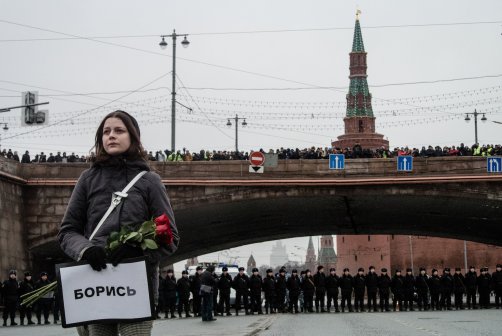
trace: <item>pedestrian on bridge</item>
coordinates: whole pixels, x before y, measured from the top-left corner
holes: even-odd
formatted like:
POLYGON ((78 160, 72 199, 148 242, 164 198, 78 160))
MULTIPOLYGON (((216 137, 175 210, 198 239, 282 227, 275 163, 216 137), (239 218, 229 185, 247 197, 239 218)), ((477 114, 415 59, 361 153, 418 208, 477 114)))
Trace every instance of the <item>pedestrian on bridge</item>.
POLYGON ((392 282, 390 277, 387 272, 387 268, 383 268, 382 267, 380 276, 378 278, 378 286, 380 311, 384 311, 388 312, 390 311, 389 304, 389 300, 391 284, 392 282))
POLYGON ((391 288, 393 296, 393 310, 396 311, 398 307, 400 311, 404 311, 403 305, 404 295, 404 278, 401 273, 400 269, 395 270, 395 274, 392 279, 391 288))
POLYGON ((451 296, 452 296, 454 289, 454 283, 452 275, 450 273, 450 268, 445 268, 441 277, 441 305, 442 309, 447 310, 452 310, 451 296))
POLYGON ((378 288, 378 276, 375 271, 375 267, 374 266, 370 266, 368 274, 366 276, 365 280, 367 291, 367 296, 368 300, 367 304, 368 308, 368 313, 369 311, 370 313, 373 308, 373 312, 377 312, 377 304, 376 300, 378 288))
POLYGON ((353 312, 352 305, 352 294, 354 283, 353 284, 353 279, 349 272, 349 268, 344 268, 343 273, 343 274, 340 278, 340 288, 342 296, 341 299, 341 309, 343 313, 345 310, 345 306, 347 306, 349 310, 349 312, 353 312))
POLYGON ((477 309, 476 303, 477 283, 477 273, 474 266, 470 266, 468 271, 465 276, 465 282, 467 293, 467 308, 470 309, 477 309))
POLYGON ((317 268, 317 272, 314 276, 313 278, 315 286, 315 306, 316 312, 319 312, 319 306, 321 309, 322 314, 323 313, 327 311, 324 309, 325 303, 324 304, 326 292, 326 277, 324 273, 324 268, 321 264, 317 268))
POLYGON ((431 310, 436 310, 436 311, 441 309, 440 303, 441 287, 441 280, 438 274, 438 270, 437 269, 433 269, 432 271, 432 275, 428 282, 431 298, 431 310))

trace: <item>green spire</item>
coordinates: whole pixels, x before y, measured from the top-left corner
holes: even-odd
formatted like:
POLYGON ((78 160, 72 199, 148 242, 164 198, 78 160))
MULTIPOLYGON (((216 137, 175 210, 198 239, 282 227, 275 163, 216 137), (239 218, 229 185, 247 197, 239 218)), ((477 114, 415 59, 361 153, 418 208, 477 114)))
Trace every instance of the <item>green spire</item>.
POLYGON ((359 22, 359 18, 356 18, 355 28, 354 33, 353 41, 352 52, 364 52, 364 46, 363 41, 360 24, 359 22))

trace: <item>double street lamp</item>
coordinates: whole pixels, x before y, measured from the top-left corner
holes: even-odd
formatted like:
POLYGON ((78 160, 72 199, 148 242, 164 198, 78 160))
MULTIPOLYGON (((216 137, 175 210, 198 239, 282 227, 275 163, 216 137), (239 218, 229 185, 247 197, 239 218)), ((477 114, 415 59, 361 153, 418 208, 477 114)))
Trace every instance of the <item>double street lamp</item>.
POLYGON ((239 118, 237 114, 236 115, 234 118, 229 118, 226 125, 231 128, 232 124, 231 120, 234 120, 235 124, 235 152, 237 153, 239 152, 238 147, 238 124, 239 120, 243 120, 242 122, 242 126, 245 127, 247 126, 246 118, 239 118))
POLYGON ((181 44, 184 48, 188 47, 190 43, 187 39, 187 34, 177 34, 175 30, 173 30, 173 33, 168 35, 162 35, 160 36, 162 39, 159 45, 164 50, 168 45, 164 38, 171 38, 173 50, 172 55, 172 93, 171 91, 172 99, 171 124, 171 151, 175 152, 175 133, 176 111, 176 43, 177 37, 183 36, 184 38, 181 44))
POLYGON ((485 113, 480 113, 475 109, 476 110, 472 113, 466 113, 465 121, 468 122, 470 122, 471 118, 470 117, 471 114, 474 118, 475 124, 474 122, 475 130, 475 144, 478 144, 478 115, 482 115, 481 120, 482 122, 486 122, 487 120, 485 113))

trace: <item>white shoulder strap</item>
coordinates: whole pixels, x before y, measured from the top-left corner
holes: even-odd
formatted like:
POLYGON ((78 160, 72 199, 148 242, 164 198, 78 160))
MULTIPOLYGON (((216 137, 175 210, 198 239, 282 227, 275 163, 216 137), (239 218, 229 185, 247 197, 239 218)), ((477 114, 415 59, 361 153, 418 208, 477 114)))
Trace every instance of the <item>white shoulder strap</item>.
POLYGON ((95 235, 108 217, 115 208, 121 203, 121 199, 127 197, 128 195, 127 193, 141 177, 147 173, 147 171, 142 171, 137 174, 121 192, 115 192, 111 202, 110 206, 94 230, 88 240, 92 240, 95 235))

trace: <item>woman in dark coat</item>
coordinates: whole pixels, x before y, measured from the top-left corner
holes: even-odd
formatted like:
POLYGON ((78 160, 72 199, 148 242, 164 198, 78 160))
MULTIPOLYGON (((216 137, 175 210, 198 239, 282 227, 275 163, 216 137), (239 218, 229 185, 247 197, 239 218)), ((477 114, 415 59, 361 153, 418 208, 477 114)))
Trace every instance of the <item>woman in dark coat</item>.
MULTIPOLYGON (((92 167, 82 173, 73 192, 60 228, 58 236, 60 246, 66 254, 75 260, 86 260, 96 272, 107 268, 106 262, 116 265, 126 258, 146 255, 148 275, 153 283, 152 293, 157 302, 158 290, 158 266, 161 259, 175 252, 179 242, 179 238, 172 209, 165 188, 158 174, 151 172, 145 158, 145 152, 140 140, 140 130, 137 122, 130 114, 119 110, 109 114, 103 119, 96 132, 95 143, 96 159, 92 167), (143 222, 162 215, 168 215, 173 236, 172 243, 161 246, 157 249, 144 251, 140 248, 124 244, 115 250, 110 256, 106 255, 105 248, 108 236, 122 227, 127 227, 133 231, 137 231, 143 222), (113 211, 91 240, 89 238, 110 205, 111 197, 114 192, 120 192, 140 171, 147 171, 128 192, 128 194, 113 211)), ((90 324, 88 330, 89 335, 151 335, 152 321, 141 322, 110 324, 90 324)), ((83 328, 79 328, 79 334, 85 335, 83 328)))

